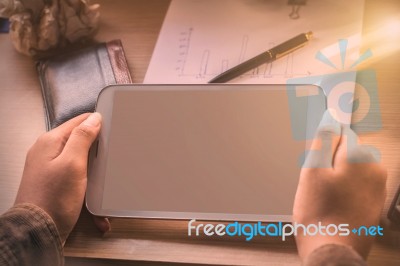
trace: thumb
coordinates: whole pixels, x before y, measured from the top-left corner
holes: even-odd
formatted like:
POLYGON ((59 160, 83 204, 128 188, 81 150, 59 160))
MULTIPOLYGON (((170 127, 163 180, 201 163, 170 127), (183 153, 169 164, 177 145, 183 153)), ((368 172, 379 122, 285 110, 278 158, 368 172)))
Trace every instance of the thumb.
POLYGON ((379 151, 372 146, 365 145, 361 144, 359 139, 356 133, 349 126, 345 126, 343 129, 342 137, 338 148, 337 155, 338 153, 336 167, 345 167, 352 163, 379 163, 380 159, 380 155, 379 151))
POLYGON ((100 130, 101 126, 102 117, 98 112, 93 113, 86 119, 80 124, 72 130, 71 134, 63 150, 62 154, 67 154, 73 158, 82 159, 87 160, 88 152, 92 144, 96 138, 100 130))
POLYGON ((311 150, 309 150, 303 167, 308 168, 332 168, 333 166, 334 156, 340 141, 340 138, 342 130, 341 124, 331 115, 328 109, 324 114, 322 119, 319 125, 314 139, 311 146, 311 150))

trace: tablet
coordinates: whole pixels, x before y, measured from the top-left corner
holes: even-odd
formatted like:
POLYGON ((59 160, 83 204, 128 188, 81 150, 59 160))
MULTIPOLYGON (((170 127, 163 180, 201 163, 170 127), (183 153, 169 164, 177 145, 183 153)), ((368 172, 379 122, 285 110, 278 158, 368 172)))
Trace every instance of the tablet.
POLYGON ((312 136, 326 108, 326 98, 318 87, 302 85, 231 85, 120 85, 107 87, 99 94, 96 110, 103 115, 102 128, 97 141, 93 146, 90 153, 86 202, 88 210, 95 215, 118 217, 185 219, 240 221, 290 221, 295 193, 308 136, 312 136))

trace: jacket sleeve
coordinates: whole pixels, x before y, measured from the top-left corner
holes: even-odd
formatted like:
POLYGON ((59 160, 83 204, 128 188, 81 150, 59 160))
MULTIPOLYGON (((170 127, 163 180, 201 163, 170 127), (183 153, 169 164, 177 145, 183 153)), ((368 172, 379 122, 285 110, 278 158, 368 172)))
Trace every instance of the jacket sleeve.
POLYGON ((367 266, 366 261, 352 248, 350 246, 334 244, 326 244, 314 250, 303 262, 303 266, 318 266, 322 265, 339 266, 367 266))
POLYGON ((43 210, 37 206, 32 204, 20 204, 16 205, 0 216, 0 265, 64 265, 63 253, 61 240, 55 224, 50 216, 43 210))

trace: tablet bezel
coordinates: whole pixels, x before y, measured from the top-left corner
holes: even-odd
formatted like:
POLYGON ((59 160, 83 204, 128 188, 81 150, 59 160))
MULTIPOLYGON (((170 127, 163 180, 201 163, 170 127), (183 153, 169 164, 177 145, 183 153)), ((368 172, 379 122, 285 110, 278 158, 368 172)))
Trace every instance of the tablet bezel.
MULTIPOLYGON (((97 103, 96 111, 102 114, 103 119, 102 128, 97 141, 93 145, 89 154, 88 175, 88 181, 86 195, 86 206, 90 213, 99 216, 113 217, 134 218, 173 219, 192 219, 222 221, 257 221, 280 222, 291 222, 291 215, 267 215, 239 214, 217 213, 181 212, 158 211, 111 210, 102 208, 102 203, 106 170, 108 149, 108 141, 110 136, 114 97, 115 91, 144 90, 164 90, 234 90, 258 89, 271 90, 294 90, 296 85, 287 85, 235 84, 179 85, 140 85, 133 84, 131 85, 114 85, 106 87, 100 92, 97 103)), ((326 96, 321 88, 316 87, 319 92, 317 97, 309 97, 307 107, 307 123, 313 124, 311 126, 307 125, 306 136, 310 140, 314 135, 316 127, 327 107, 326 96)), ((300 84, 299 86, 316 86, 300 84)))

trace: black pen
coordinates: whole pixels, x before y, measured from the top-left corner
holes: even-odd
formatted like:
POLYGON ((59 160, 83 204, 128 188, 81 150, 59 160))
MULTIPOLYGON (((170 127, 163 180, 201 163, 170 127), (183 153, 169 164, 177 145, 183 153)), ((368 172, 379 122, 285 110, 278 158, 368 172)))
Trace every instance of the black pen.
POLYGON ((234 67, 222 73, 211 80, 207 83, 224 83, 245 73, 265 63, 271 62, 288 54, 304 46, 312 37, 313 33, 311 32, 301 34, 279 45, 274 47, 267 51, 234 67))

